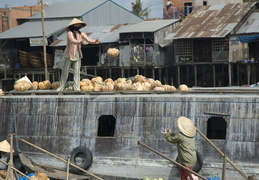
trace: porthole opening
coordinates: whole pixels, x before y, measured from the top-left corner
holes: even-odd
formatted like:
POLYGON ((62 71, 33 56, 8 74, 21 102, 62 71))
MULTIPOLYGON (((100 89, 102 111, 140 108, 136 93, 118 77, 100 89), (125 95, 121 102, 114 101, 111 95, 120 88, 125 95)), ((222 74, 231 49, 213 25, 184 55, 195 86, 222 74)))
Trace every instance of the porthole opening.
POLYGON ((208 119, 207 124, 207 137, 210 139, 221 139, 225 140, 226 138, 226 132, 227 124, 224 118, 222 117, 212 117, 208 119))
POLYGON ((99 117, 98 122, 98 131, 97 136, 106 137, 114 137, 116 121, 115 117, 112 115, 103 115, 99 117))

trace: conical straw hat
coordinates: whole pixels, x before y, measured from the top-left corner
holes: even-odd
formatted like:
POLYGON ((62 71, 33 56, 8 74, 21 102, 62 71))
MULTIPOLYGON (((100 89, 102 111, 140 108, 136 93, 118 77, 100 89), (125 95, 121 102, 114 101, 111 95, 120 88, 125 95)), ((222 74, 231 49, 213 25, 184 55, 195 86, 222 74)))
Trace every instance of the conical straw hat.
POLYGON ((67 27, 71 26, 75 24, 82 24, 82 27, 85 27, 86 25, 86 23, 76 18, 74 18, 67 27))
POLYGON ((10 144, 6 141, 8 140, 3 140, 5 141, 1 141, 0 144, 0 151, 10 153, 10 144))
POLYGON ((196 128, 193 121, 190 119, 186 117, 182 116, 181 115, 178 119, 177 123, 178 125, 178 127, 183 134, 189 137, 194 137, 196 133, 196 128))

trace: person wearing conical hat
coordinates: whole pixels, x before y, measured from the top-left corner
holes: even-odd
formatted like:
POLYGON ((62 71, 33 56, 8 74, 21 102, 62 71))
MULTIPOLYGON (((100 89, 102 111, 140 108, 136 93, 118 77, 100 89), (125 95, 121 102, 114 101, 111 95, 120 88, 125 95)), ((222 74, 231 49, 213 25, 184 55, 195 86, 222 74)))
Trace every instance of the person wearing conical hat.
MULTIPOLYGON (((179 127, 180 132, 176 133, 174 133, 168 128, 163 132, 162 132, 164 135, 166 140, 171 143, 173 144, 177 144, 178 156, 180 163, 188 168, 192 170, 197 160, 196 150, 195 143, 196 128, 193 121, 190 119, 186 117, 182 116, 180 116, 177 121, 178 129, 179 127)), ((188 176, 188 173, 186 169, 180 168, 181 180, 187 180, 188 176)))
POLYGON ((57 89, 57 91, 61 91, 64 90, 68 78, 70 66, 72 65, 73 67, 74 78, 73 79, 74 83, 73 87, 75 92, 76 91, 80 91, 80 75, 81 59, 83 56, 81 49, 81 46, 85 40, 87 42, 90 44, 99 44, 100 42, 98 39, 94 40, 88 37, 85 33, 80 31, 80 29, 86 26, 86 23, 76 18, 74 18, 69 24, 67 27, 68 31, 67 36, 67 45, 65 51, 65 55, 66 57, 63 64, 61 77, 60 81, 60 85, 57 89))
POLYGON ((11 148, 10 145, 7 140, 4 140, 0 142, 0 153, 1 151, 0 156, 1 159, 2 155, 4 155, 6 153, 10 153, 11 148))

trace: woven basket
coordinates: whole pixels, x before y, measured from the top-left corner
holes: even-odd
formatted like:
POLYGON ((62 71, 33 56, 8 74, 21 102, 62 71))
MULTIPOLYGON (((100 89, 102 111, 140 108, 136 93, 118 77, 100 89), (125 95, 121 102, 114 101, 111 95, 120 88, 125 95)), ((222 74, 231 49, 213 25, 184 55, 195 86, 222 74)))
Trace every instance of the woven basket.
POLYGON ((19 50, 19 58, 21 66, 21 67, 26 68, 30 68, 31 67, 30 60, 30 54, 27 52, 19 50))

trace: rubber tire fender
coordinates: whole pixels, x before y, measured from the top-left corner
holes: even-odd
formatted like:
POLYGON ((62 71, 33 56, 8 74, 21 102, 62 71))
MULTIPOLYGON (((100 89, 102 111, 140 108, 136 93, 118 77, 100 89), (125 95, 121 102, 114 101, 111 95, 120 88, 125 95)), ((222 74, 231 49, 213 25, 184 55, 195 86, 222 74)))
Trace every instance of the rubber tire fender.
MULTIPOLYGON (((89 169, 92 164, 93 160, 93 156, 91 151, 87 148, 83 146, 80 146, 73 149, 70 154, 70 162, 85 170, 89 169)), ((71 166, 71 170, 75 172, 79 172, 82 171, 78 169, 78 168, 71 166)))
MULTIPOLYGON (((202 156, 200 152, 196 150, 197 160, 194 166, 193 167, 193 171, 197 173, 202 169, 203 161, 203 160, 202 156)), ((179 158, 177 155, 176 161, 179 163, 180 163, 179 158)), ((180 170, 180 168, 181 167, 177 166, 178 170, 180 170)))
MULTIPOLYGON (((24 173, 26 172, 26 171, 22 164, 21 160, 19 156, 19 153, 15 152, 14 154, 13 152, 13 164, 15 168, 24 173)), ((10 156, 9 156, 6 161, 8 164, 10 160, 10 156)))

